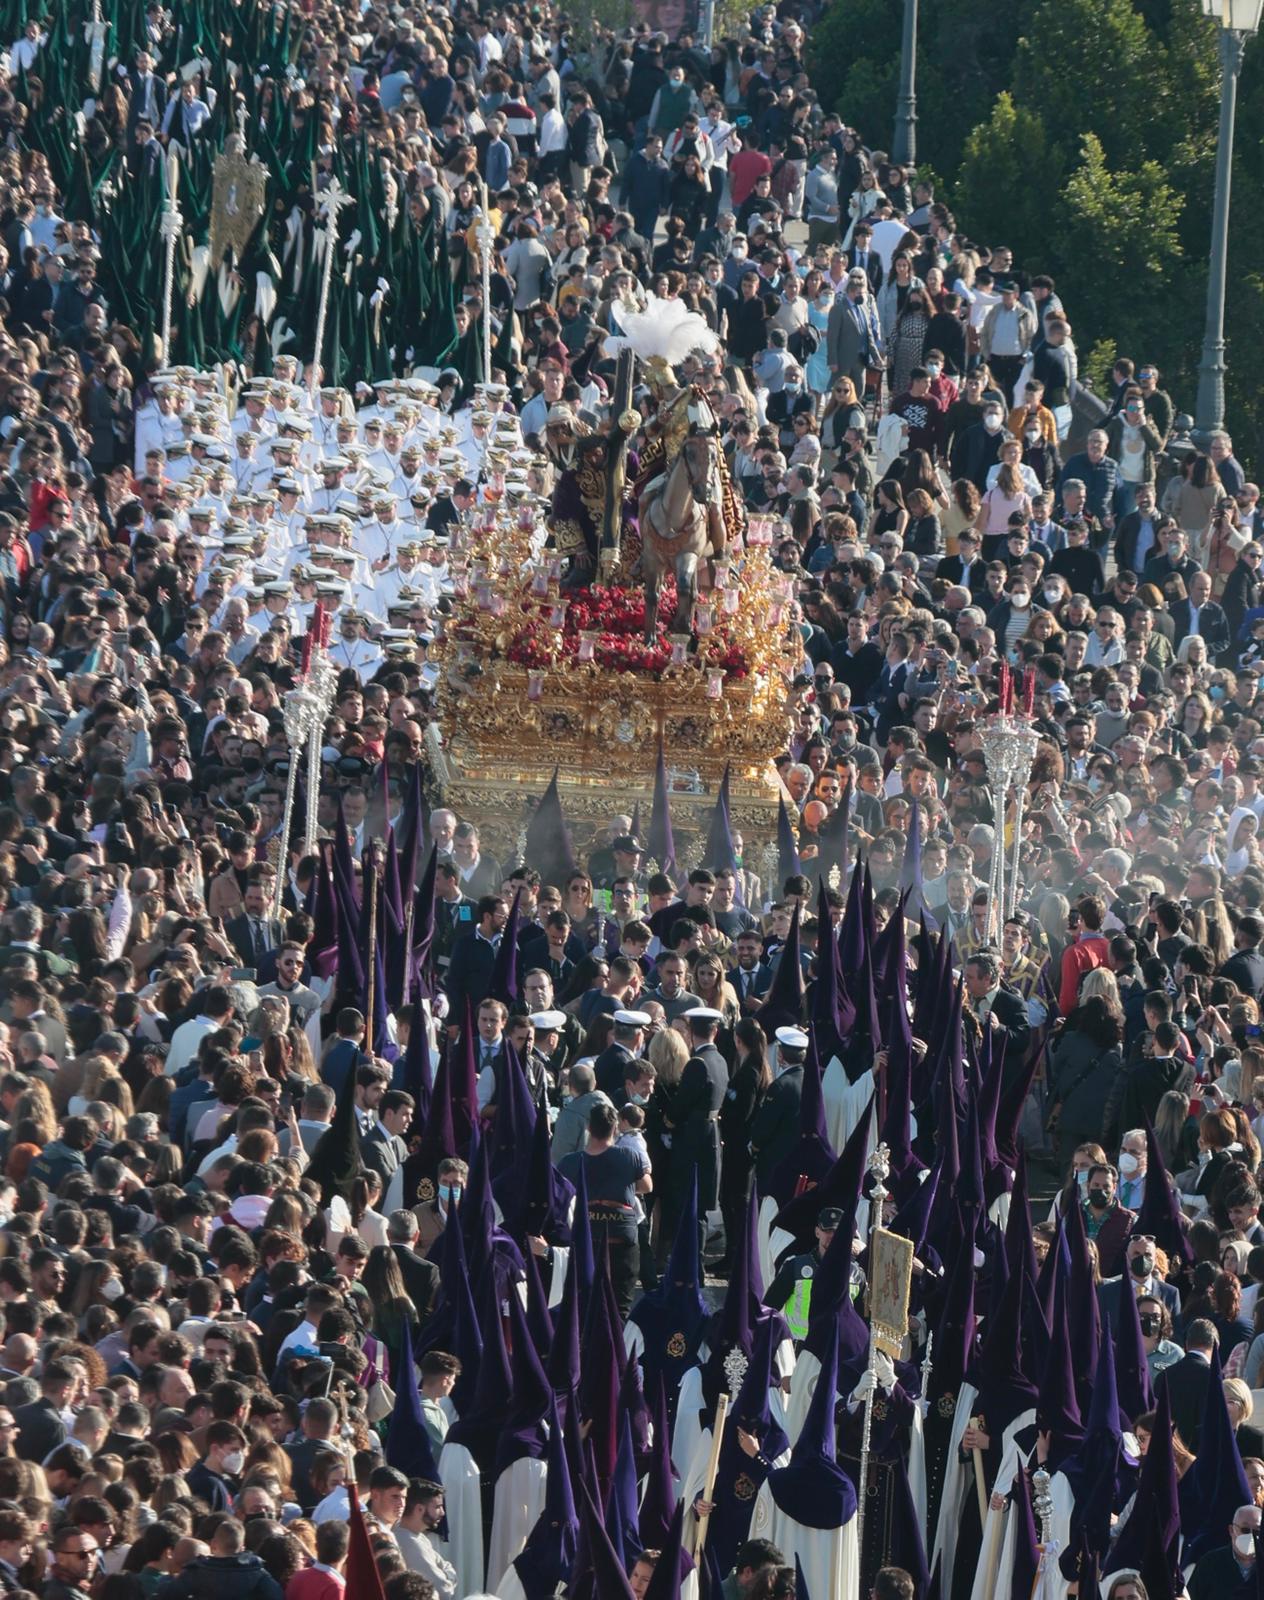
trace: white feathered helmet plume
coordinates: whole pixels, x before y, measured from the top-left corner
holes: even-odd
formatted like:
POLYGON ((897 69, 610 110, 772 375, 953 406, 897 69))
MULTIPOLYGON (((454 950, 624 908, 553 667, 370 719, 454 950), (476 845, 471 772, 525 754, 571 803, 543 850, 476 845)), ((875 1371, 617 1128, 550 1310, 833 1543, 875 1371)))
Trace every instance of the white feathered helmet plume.
POLYGON ((714 355, 721 350, 720 341, 701 315, 690 310, 680 300, 666 300, 649 293, 644 311, 627 310, 620 304, 618 314, 624 333, 605 339, 604 352, 615 357, 625 349, 630 349, 660 382, 671 382, 669 369, 679 365, 696 351, 714 355))

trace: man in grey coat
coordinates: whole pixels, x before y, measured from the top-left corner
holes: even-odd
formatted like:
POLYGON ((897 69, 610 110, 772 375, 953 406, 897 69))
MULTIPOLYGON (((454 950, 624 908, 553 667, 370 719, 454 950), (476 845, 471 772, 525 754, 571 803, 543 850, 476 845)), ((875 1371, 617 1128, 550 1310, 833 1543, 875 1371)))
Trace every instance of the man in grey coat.
POLYGON ((567 1081, 570 1097, 562 1107, 554 1125, 551 1146, 551 1158, 555 1165, 568 1154, 586 1149, 587 1144, 587 1130, 589 1115, 595 1104, 613 1104, 604 1093, 596 1089, 595 1073, 590 1065, 574 1065, 567 1072, 567 1081))
POLYGON ((848 375, 855 385, 858 398, 863 397, 866 369, 882 366, 881 334, 875 307, 869 295, 868 277, 863 269, 855 268, 848 273, 843 294, 836 301, 830 313, 827 329, 827 353, 830 366, 835 375, 848 375))

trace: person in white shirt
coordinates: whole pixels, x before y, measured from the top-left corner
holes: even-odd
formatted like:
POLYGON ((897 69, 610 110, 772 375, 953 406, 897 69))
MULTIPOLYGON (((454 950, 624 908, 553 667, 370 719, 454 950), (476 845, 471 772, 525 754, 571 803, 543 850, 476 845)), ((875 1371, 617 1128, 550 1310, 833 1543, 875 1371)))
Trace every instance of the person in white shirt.
POLYGON ((227 988, 217 985, 205 990, 202 1014, 183 1023, 177 1028, 171 1040, 164 1069, 166 1076, 175 1077, 196 1057, 203 1039, 223 1026, 232 1012, 232 1003, 227 988))

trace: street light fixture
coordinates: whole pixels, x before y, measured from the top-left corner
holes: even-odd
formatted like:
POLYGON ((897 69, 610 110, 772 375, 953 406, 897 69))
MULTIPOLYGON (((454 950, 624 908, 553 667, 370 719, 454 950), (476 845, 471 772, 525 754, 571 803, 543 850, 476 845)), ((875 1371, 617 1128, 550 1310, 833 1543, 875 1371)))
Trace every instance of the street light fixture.
POLYGON ((1201 443, 1223 427, 1225 403, 1224 319, 1228 231, 1237 86, 1247 40, 1259 30, 1264 0, 1202 0, 1202 13, 1219 24, 1222 83, 1221 110, 1217 149, 1205 327, 1196 403, 1196 430, 1201 443))
POLYGON ((904 0, 903 24, 900 66, 900 83, 893 142, 893 160, 904 167, 912 166, 916 158, 916 104, 915 81, 918 23, 918 0, 904 0))

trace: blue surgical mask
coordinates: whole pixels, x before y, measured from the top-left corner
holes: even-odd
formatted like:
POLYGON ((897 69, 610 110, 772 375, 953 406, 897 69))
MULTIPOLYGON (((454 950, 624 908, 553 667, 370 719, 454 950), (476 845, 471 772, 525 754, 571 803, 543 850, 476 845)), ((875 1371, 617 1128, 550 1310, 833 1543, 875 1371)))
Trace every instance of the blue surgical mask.
POLYGON ((1082 1189, 1087 1189, 1089 1174, 1088 1169, 1085 1169, 1075 1174, 1077 1185, 1082 1189))
POLYGON ((449 1206, 459 1204, 462 1189, 458 1186, 440 1184, 438 1188, 439 1197, 449 1206))
POLYGON ((1209 692, 1210 698, 1216 702, 1222 702, 1226 697, 1226 691, 1224 686, 1220 684, 1215 684, 1210 687, 1209 692))

